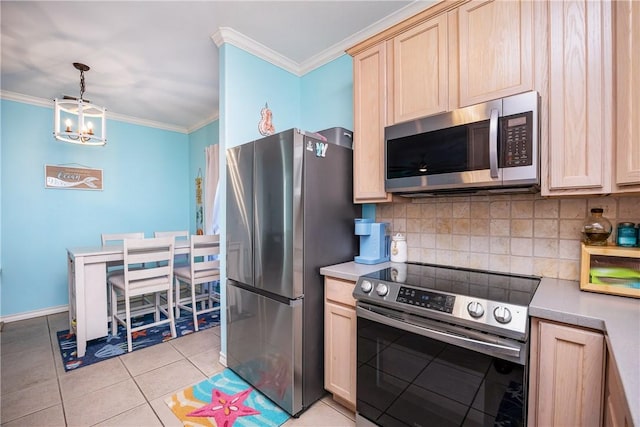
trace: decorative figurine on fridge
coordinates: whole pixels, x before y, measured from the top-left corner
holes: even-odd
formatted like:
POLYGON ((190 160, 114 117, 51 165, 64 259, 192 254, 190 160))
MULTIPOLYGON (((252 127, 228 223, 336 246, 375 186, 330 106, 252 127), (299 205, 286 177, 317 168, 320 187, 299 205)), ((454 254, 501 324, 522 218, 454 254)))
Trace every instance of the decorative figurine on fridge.
POLYGON ((261 118, 258 125, 258 129, 261 135, 266 136, 271 135, 275 133, 275 128, 272 122, 272 112, 269 108, 267 103, 265 103, 265 107, 261 109, 260 115, 261 113, 261 118))

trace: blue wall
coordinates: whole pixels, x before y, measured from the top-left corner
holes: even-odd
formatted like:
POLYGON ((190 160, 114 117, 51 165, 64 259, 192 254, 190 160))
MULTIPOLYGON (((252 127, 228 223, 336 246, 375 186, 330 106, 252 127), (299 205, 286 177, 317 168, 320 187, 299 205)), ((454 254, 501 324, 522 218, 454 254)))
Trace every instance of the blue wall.
POLYGON ((187 229, 190 225, 190 208, 189 137, 185 134, 108 120, 108 144, 103 147, 85 147, 55 141, 52 135, 53 109, 1 99, 1 184, 1 241, 2 271, 0 315, 4 316, 64 306, 68 303, 66 253, 67 247, 100 245, 100 233, 144 231, 149 237, 157 230, 187 229), (44 189, 44 164, 59 165, 79 165, 103 169, 103 191, 44 189))
POLYGON ((302 93, 300 109, 301 113, 301 121, 299 125, 303 130, 316 131, 334 127, 342 127, 353 131, 353 77, 352 58, 345 54, 333 61, 308 73, 301 78, 301 89, 302 93))
POLYGON ((286 71, 229 44, 224 44, 220 50, 221 77, 220 81, 221 87, 220 113, 221 127, 221 137, 225 142, 225 147, 232 147, 262 137, 258 130, 258 125, 261 118, 260 112, 266 102, 273 113, 273 123, 276 132, 283 131, 293 127, 300 126, 300 78, 286 71))

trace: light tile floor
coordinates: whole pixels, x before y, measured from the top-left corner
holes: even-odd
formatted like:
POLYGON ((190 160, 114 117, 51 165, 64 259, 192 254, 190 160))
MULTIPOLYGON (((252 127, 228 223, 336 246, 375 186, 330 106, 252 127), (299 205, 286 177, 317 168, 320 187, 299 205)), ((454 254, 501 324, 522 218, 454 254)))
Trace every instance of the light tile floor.
MULTIPOLYGON (((182 426, 163 400, 176 392, 211 376, 225 368, 218 363, 220 346, 219 327, 202 331, 73 371, 65 372, 59 352, 56 331, 68 329, 67 312, 5 324, 0 336, 0 423, 2 427, 25 426, 137 426, 182 426)), ((283 427, 317 426, 338 427, 355 426, 354 413, 334 402, 328 394, 296 419, 291 418, 283 427)))

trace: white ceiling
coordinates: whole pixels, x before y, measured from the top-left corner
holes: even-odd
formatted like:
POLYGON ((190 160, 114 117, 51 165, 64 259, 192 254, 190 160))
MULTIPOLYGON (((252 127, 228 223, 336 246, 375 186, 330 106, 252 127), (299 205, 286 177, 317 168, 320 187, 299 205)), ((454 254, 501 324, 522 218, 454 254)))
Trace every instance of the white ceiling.
POLYGON ((80 74, 71 63, 81 61, 92 68, 85 74, 85 99, 107 108, 111 117, 125 116, 145 123, 187 132, 218 117, 218 49, 211 37, 222 28, 229 27, 228 31, 256 51, 264 50, 267 59, 297 74, 303 74, 339 56, 349 46, 427 7, 431 1, 203 1, 2 1, 0 5, 1 33, 1 87, 3 96, 8 99, 17 94, 48 100, 65 95, 80 96, 80 74))

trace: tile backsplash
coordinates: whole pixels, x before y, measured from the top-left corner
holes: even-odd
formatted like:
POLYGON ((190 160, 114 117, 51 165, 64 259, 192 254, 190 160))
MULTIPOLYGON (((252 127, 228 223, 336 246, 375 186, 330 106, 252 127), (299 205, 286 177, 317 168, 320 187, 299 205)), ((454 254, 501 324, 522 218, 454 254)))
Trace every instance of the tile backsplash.
POLYGON ((539 195, 501 195, 497 196, 469 196, 420 199, 409 199, 405 202, 376 205, 376 221, 390 223, 390 232, 406 234, 409 261, 431 263, 572 280, 579 280, 581 228, 592 207, 604 208, 604 216, 613 224, 613 232, 608 241, 615 242, 616 224, 623 221, 640 222, 640 197, 626 197, 543 198, 539 195))

